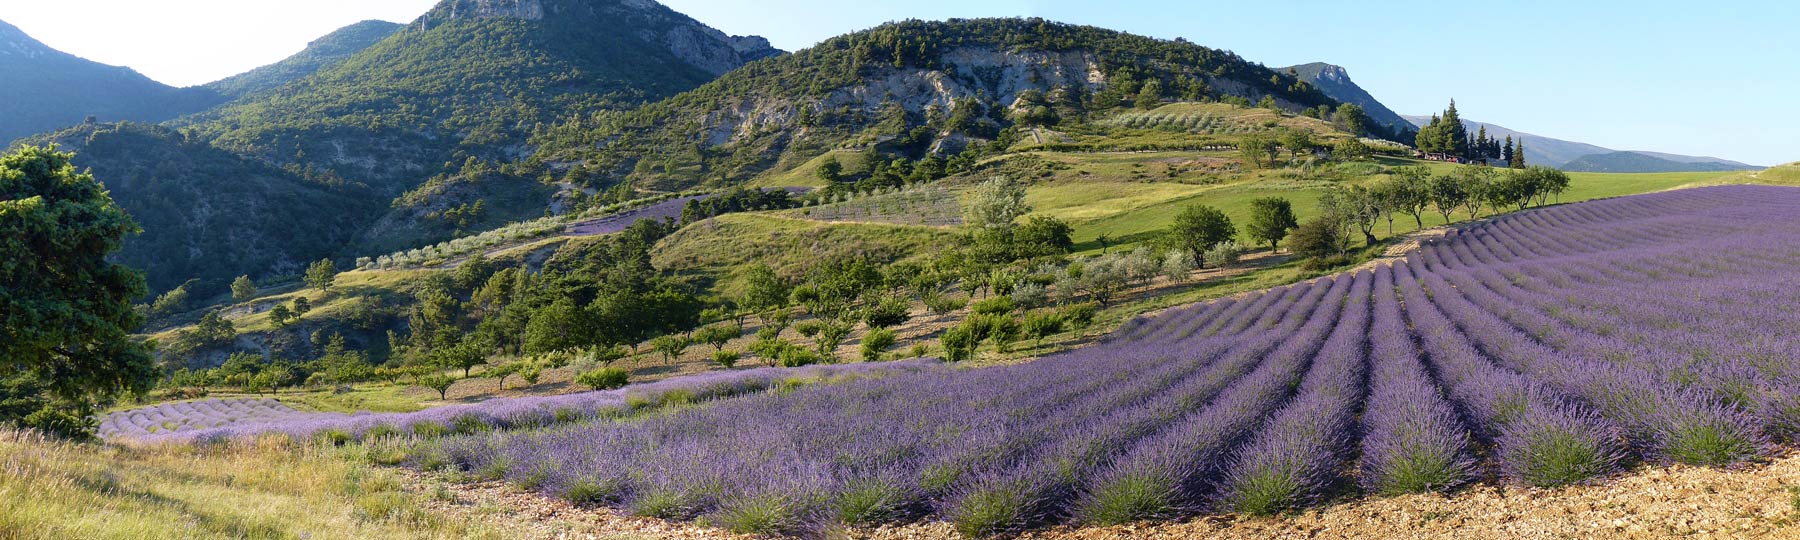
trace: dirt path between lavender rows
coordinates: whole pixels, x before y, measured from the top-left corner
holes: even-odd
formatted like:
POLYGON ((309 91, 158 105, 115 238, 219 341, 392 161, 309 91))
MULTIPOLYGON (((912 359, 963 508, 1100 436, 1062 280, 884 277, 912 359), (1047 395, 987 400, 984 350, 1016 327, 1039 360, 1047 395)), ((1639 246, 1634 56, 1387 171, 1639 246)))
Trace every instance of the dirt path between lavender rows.
MULTIPOLYGON (((1278 517, 1207 516, 1184 521, 1091 528, 1060 527, 1024 533, 1021 540, 1228 539, 1378 539, 1603 538, 1651 539, 1674 538, 1800 538, 1800 455, 1786 453, 1754 467, 1726 470, 1681 466, 1646 466, 1593 485, 1546 489, 1482 484, 1447 495, 1431 494, 1354 499, 1278 517)), ((586 508, 496 482, 450 484, 427 474, 407 472, 409 489, 439 495, 426 504, 432 511, 451 518, 476 522, 504 532, 508 538, 554 539, 747 539, 752 537, 692 524, 629 516, 606 508, 586 508)), ((880 540, 927 540, 959 538, 950 525, 941 521, 878 528, 834 531, 829 537, 880 540)))

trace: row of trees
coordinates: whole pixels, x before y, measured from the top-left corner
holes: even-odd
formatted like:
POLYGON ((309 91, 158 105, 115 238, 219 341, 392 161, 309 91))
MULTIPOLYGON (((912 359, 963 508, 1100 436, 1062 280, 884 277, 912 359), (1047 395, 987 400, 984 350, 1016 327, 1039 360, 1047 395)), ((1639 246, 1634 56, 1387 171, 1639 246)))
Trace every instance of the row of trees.
POLYGON ((1423 215, 1436 212, 1448 224, 1455 212, 1466 212, 1469 219, 1478 219, 1486 212, 1491 214, 1510 209, 1522 210, 1532 205, 1542 205, 1569 189, 1571 179, 1561 171, 1546 167, 1529 167, 1520 170, 1504 171, 1480 165, 1464 165, 1446 174, 1433 175, 1426 166, 1399 167, 1393 170, 1389 179, 1369 185, 1358 185, 1330 190, 1320 198, 1320 217, 1301 225, 1295 233, 1294 251, 1318 261, 1348 252, 1352 230, 1361 233, 1366 244, 1372 245, 1379 241, 1374 232, 1385 221, 1388 236, 1393 236, 1393 223, 1397 215, 1413 217, 1417 228, 1424 228, 1423 215))
POLYGON ((1461 119, 1453 99, 1447 109, 1440 114, 1432 116, 1431 120, 1416 133, 1415 144, 1419 151, 1429 154, 1441 154, 1454 156, 1471 161, 1499 160, 1510 168, 1521 169, 1526 167, 1522 139, 1516 141, 1509 134, 1503 142, 1490 136, 1484 124, 1472 134, 1461 119))

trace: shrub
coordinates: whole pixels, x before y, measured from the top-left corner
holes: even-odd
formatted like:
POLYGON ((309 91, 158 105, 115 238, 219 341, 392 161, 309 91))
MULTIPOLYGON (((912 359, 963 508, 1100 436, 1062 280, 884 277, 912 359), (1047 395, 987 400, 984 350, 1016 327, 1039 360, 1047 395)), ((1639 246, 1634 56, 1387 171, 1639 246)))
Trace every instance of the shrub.
POLYGON ((862 339, 860 346, 862 360, 871 362, 879 360, 883 352, 894 345, 897 335, 892 329, 878 328, 868 332, 862 339))
POLYGON ((1033 339, 1037 345, 1041 345, 1043 340, 1061 331, 1065 321, 1061 314, 1052 312, 1039 312, 1026 315, 1022 327, 1024 335, 1033 339))
POLYGON ((944 360, 951 362, 959 362, 967 360, 973 356, 975 346, 978 342, 974 328, 966 324, 962 324, 945 330, 941 338, 942 347, 944 351, 944 360))
POLYGON ((411 426, 411 430, 414 435, 423 438, 430 438, 443 436, 450 434, 450 428, 441 423, 432 421, 421 421, 415 423, 411 426))
POLYGON ((621 481, 611 478, 590 478, 576 479, 564 492, 564 499, 579 505, 600 505, 616 502, 624 489, 621 481))
POLYGON ((981 315, 1001 315, 1011 313, 1015 308, 1014 302, 1010 296, 997 296, 975 303, 973 309, 974 313, 981 315))
POLYGON ((711 345, 715 347, 715 352, 722 351, 725 345, 731 340, 737 338, 740 334, 735 328, 723 325, 714 325, 702 328, 694 333, 694 341, 711 345))
POLYGON ((984 538, 1017 530, 1028 524, 1027 507, 1030 503, 1024 490, 1011 486, 1003 486, 996 488, 981 490, 964 497, 952 511, 950 518, 958 532, 969 538, 984 538))
POLYGON ((1059 313, 1069 327, 1079 331, 1083 331, 1092 325, 1097 314, 1099 305, 1090 302, 1067 306, 1059 313))
POLYGON ((798 347, 789 347, 779 353, 778 364, 782 367, 799 367, 817 364, 824 362, 824 357, 815 352, 798 347))
POLYGON ((1050 300, 1048 288, 1043 284, 1032 282, 1025 282, 1016 286, 1010 295, 1019 309, 1031 309, 1047 305, 1050 300))
POLYGON ((1237 264, 1242 248, 1234 241, 1225 241, 1208 248, 1204 255, 1204 261, 1206 265, 1215 268, 1226 268, 1237 264))
POLYGON ((876 479, 852 480, 837 497, 836 506, 838 521, 849 524, 874 524, 898 520, 910 513, 908 505, 913 498, 909 492, 895 483, 876 479))
POLYGON ((968 305, 968 298, 964 297, 941 294, 933 294, 925 298, 925 303, 927 307, 933 314, 942 315, 950 313, 962 309, 968 305))
POLYGON ((1165 518, 1176 514, 1179 510, 1176 500, 1178 493, 1168 480, 1147 475, 1125 475, 1105 484, 1102 488, 1091 493, 1083 504, 1082 521, 1098 525, 1114 525, 1153 519, 1165 518))
POLYGON ((626 386, 629 381, 629 373, 623 369, 604 367, 583 373, 576 377, 576 383, 582 386, 590 388, 596 391, 615 389, 626 386))
POLYGON ((483 432, 491 430, 493 426, 485 419, 475 414, 463 414, 452 419, 451 424, 451 429, 454 433, 463 435, 483 432))
POLYGON ((1320 217, 1305 222, 1295 229, 1289 239, 1289 248, 1297 255, 1311 259, 1319 259, 1341 254, 1346 241, 1346 234, 1340 222, 1326 217, 1320 217))
POLYGON ((863 316, 864 322, 873 328, 886 328, 903 324, 910 316, 910 304, 901 298, 893 297, 885 297, 865 309, 863 316))
POLYGON ((741 357, 741 353, 737 351, 723 350, 715 352, 712 356, 713 362, 721 367, 729 369, 734 367, 741 357))
POLYGON ((673 335, 665 335, 653 339, 651 343, 652 348, 663 355, 666 363, 673 363, 678 360, 681 354, 690 346, 691 342, 687 339, 681 336, 673 335))
POLYGON ((722 505, 713 515, 714 520, 730 531, 742 534, 781 536, 792 536, 799 532, 805 523, 800 513, 802 506, 793 497, 776 494, 760 494, 752 496, 735 498, 722 505))

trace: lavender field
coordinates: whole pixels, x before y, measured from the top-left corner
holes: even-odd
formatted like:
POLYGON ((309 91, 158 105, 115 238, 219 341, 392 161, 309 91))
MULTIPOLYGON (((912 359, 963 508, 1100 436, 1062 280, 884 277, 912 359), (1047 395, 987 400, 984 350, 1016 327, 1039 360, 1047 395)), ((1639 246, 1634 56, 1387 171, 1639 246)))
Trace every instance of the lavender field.
POLYGON ((236 399, 216 399, 162 404, 154 406, 110 413, 100 418, 97 434, 104 438, 141 437, 189 432, 239 425, 259 425, 310 420, 315 414, 297 411, 274 399, 264 398, 240 398, 236 399))
POLYGON ((250 437, 268 433, 281 433, 300 438, 329 437, 343 441, 390 435, 414 435, 422 438, 464 432, 540 427, 619 415, 636 408, 676 402, 686 403, 734 396, 782 387, 879 375, 937 370, 940 365, 927 359, 877 364, 821 365, 793 368, 763 368, 705 373, 610 390, 560 395, 493 399, 473 404, 437 407, 410 413, 330 413, 297 411, 274 399, 218 399, 168 404, 111 413, 100 419, 99 434, 106 439, 144 444, 180 444, 250 437))
POLYGON ((1586 481, 1644 462, 1726 466, 1756 459, 1800 430, 1799 314, 1788 308, 1800 300, 1800 190, 1765 187, 1720 187, 1614 199, 1504 216, 1434 241, 1400 264, 1193 306, 1129 324, 1101 344, 1021 365, 970 371, 932 371, 755 395, 648 419, 493 432, 425 441, 410 458, 415 467, 451 467, 584 502, 614 505, 642 515, 705 520, 741 531, 804 532, 826 524, 947 519, 968 535, 981 535, 1061 522, 1114 523, 1218 512, 1272 513, 1351 493, 1383 494, 1450 490, 1476 481, 1551 486, 1586 481))
POLYGON ((355 439, 402 433, 409 466, 504 480, 546 494, 668 519, 696 519, 746 532, 806 534, 831 525, 943 519, 972 537, 1067 522, 1105 524, 1230 512, 1272 513, 1349 496, 1450 490, 1477 482, 1553 486, 1592 481, 1644 462, 1726 466, 1753 461, 1800 435, 1800 314, 1790 309, 1800 298, 1800 189, 1739 186, 1678 191, 1556 207, 1495 218, 1429 242, 1401 263, 1187 307, 1130 322, 1101 343, 1020 365, 961 371, 912 362, 808 368, 842 376, 832 383, 781 388, 781 370, 749 370, 667 381, 619 391, 494 401, 400 415, 317 415, 170 432, 168 413, 144 412, 109 422, 116 437, 190 441, 274 431, 355 439), (671 394, 711 403, 634 417, 606 413, 671 394))

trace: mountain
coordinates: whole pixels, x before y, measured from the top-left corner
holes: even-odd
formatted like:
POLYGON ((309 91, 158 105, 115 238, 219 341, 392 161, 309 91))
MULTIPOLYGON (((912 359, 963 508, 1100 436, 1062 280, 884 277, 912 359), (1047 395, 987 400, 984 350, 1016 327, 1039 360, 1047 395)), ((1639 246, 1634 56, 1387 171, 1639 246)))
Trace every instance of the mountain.
MULTIPOLYGON (((1527 162, 1534 165, 1543 165, 1559 167, 1582 156, 1615 152, 1613 150, 1589 144, 1551 138, 1518 131, 1495 124, 1474 121, 1464 119, 1465 126, 1472 130, 1485 126, 1489 135, 1494 138, 1503 140, 1509 136, 1517 140, 1523 140, 1527 162)), ((1416 125, 1422 126, 1429 121, 1430 116, 1406 115, 1403 117, 1416 125)))
MULTIPOLYGON (((1589 170, 1585 169, 1570 169, 1569 165, 1587 156, 1602 156, 1623 152, 1590 144, 1558 139, 1522 132, 1494 124, 1464 119, 1465 126, 1472 130, 1485 126, 1490 136, 1500 140, 1510 136, 1517 140, 1523 140, 1527 162, 1534 165, 1543 165, 1572 170, 1589 170)), ((1713 157, 1702 157, 1635 151, 1628 151, 1643 157, 1623 156, 1599 157, 1589 163, 1612 168, 1606 172, 1666 172, 1734 170, 1752 170, 1760 167, 1713 157), (1646 168, 1640 171, 1629 166, 1632 161, 1646 168)), ((1420 126, 1429 121, 1430 116, 1404 115, 1408 121, 1420 126)), ((1576 164, 1583 167, 1590 165, 1576 164)))
MULTIPOLYGON (((153 287, 161 291, 189 277, 273 276, 293 273, 301 263, 328 256, 350 256, 444 240, 464 230, 542 214, 554 192, 534 171, 504 165, 530 152, 527 136, 562 118, 624 110, 696 87, 745 62, 780 54, 760 38, 729 36, 657 4, 640 0, 447 0, 404 28, 365 22, 323 37, 292 59, 214 84, 208 95, 237 94, 235 101, 169 122, 165 126, 89 124, 37 138, 80 152, 76 163, 92 169, 145 228, 121 258, 150 272, 153 287)), ((0 92, 15 91, 10 79, 0 92)))
MULTIPOLYGON (((1294 73, 1300 80, 1308 82, 1330 97, 1344 103, 1355 104, 1363 108, 1366 114, 1377 124, 1385 127, 1391 132, 1399 134, 1416 130, 1417 126, 1393 111, 1352 81, 1346 69, 1342 67, 1322 62, 1315 62, 1279 69, 1278 71, 1294 73)), ((1410 143, 1413 141, 1400 141, 1410 143)))
POLYGON ((793 54, 751 63, 695 90, 627 113, 576 118, 533 140, 542 150, 532 160, 556 170, 565 180, 602 186, 622 183, 658 189, 741 183, 782 162, 799 163, 841 147, 871 147, 916 159, 928 153, 950 156, 977 141, 991 140, 1020 117, 1077 121, 1136 99, 1141 87, 1155 80, 1163 99, 1236 99, 1254 102, 1265 96, 1291 111, 1336 103, 1310 85, 1222 51, 1182 41, 1165 41, 1098 28, 1031 19, 955 19, 947 21, 903 21, 830 39, 793 54))
POLYGON ((1624 151, 1582 156, 1559 167, 1564 170, 1574 172, 1626 172, 1641 173, 1664 172, 1731 171, 1758 169, 1749 165, 1710 158, 1697 158, 1689 156, 1675 156, 1683 159, 1669 159, 1653 153, 1624 151))
POLYGON ((399 24, 383 21, 371 20, 357 23, 335 31, 312 42, 301 52, 276 63, 205 85, 209 89, 229 99, 236 99, 248 94, 269 90, 300 79, 343 61, 390 36, 404 26, 399 24))
POLYGON ((750 58, 768 54, 657 4, 640 0, 447 0, 393 36, 309 77, 183 121, 218 146, 276 164, 319 168, 366 183, 390 197, 403 193, 433 174, 451 172, 469 157, 498 162, 512 160, 528 152, 523 142, 537 127, 570 116, 629 108, 699 86, 750 58))
POLYGON ((177 89, 154 81, 128 68, 104 65, 52 49, 10 24, 0 21, 0 82, 0 135, 0 145, 18 138, 76 124, 91 116, 104 120, 162 121, 209 107, 222 100, 216 93, 203 89, 177 89))
POLYGON ((62 150, 76 152, 75 166, 92 170, 111 192, 111 196, 141 225, 145 233, 128 238, 117 258, 126 265, 144 270, 152 290, 167 290, 195 277, 222 285, 238 275, 272 276, 298 274, 308 262, 336 253, 357 231, 344 216, 370 216, 387 206, 364 189, 325 177, 308 177, 225 152, 169 128, 141 123, 85 124, 25 140, 33 144, 58 144, 62 150))

